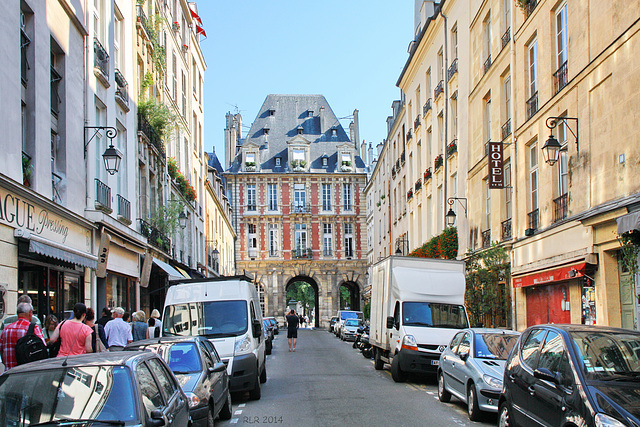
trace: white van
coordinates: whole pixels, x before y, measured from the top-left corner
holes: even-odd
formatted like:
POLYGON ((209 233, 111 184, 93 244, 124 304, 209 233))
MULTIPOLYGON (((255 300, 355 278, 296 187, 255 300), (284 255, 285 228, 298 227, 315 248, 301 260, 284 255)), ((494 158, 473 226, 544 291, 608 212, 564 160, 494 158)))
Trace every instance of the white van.
POLYGON ((173 281, 167 292, 162 320, 163 336, 181 335, 191 336, 200 335, 206 337, 212 342, 227 368, 230 381, 230 392, 250 391, 250 399, 257 400, 261 397, 260 384, 266 382, 267 378, 265 362, 265 340, 262 331, 262 316, 259 299, 255 286, 247 276, 232 276, 228 277, 173 281))
POLYGON ((364 322, 364 315, 362 311, 344 310, 339 310, 336 315, 338 319, 334 327, 334 332, 336 336, 340 336, 341 330, 344 324, 347 319, 358 319, 364 322))

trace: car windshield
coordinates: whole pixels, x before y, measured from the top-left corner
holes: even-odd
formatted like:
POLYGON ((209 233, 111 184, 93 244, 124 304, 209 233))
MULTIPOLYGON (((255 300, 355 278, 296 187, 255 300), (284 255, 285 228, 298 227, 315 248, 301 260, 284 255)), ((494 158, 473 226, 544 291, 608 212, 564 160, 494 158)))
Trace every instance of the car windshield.
POLYGON ((360 321, 357 319, 350 319, 345 321, 345 326, 358 326, 360 325, 360 321))
POLYGON ((456 305, 439 303, 419 302, 404 302, 402 305, 402 323, 406 326, 432 327, 443 328, 463 329, 468 327, 468 323, 463 305, 456 305))
POLYGON ((163 335, 170 335, 193 336, 200 335, 210 337, 240 336, 247 332, 248 314, 246 301, 238 300, 236 301, 214 301, 172 305, 165 308, 163 323, 163 335))
POLYGON ((54 368, 42 371, 30 371, 0 376, 0 425, 6 426, 31 425, 63 419, 83 419, 133 421, 137 419, 137 409, 133 393, 133 387, 129 369, 121 366, 91 366, 83 367, 54 368))
POLYGON ((202 368, 200 358, 195 343, 176 343, 171 346, 168 355, 168 361, 165 357, 165 360, 173 372, 177 374, 181 374, 201 372, 202 368))
POLYGON ((340 317, 342 320, 349 319, 358 319, 359 317, 359 313, 354 311, 346 311, 340 313, 340 317))
POLYGON ((518 338, 518 334, 508 334, 497 332, 493 332, 489 333, 479 333, 475 334, 475 357, 491 359, 506 360, 511 350, 514 346, 518 338))
POLYGON ((582 366, 578 367, 584 372, 587 379, 594 380, 627 379, 640 380, 640 334, 632 331, 581 331, 571 332, 578 359, 582 366))

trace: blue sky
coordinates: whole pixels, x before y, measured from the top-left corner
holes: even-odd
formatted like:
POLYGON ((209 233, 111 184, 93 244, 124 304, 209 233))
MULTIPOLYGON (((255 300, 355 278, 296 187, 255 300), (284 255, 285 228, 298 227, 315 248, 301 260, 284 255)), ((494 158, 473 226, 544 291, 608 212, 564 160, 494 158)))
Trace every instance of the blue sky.
MULTIPOLYGON (((360 138, 375 145, 386 137, 386 117, 390 115, 392 101, 399 98, 400 91, 395 84, 408 57, 407 48, 413 36, 413 2, 405 0, 341 0, 302 1, 286 0, 238 0, 234 1, 198 0, 198 10, 208 37, 200 43, 208 66, 205 75, 205 149, 210 152, 213 146, 224 165, 224 133, 226 113, 239 111, 243 117, 245 136, 267 94, 323 94, 338 117, 350 116, 355 108, 359 110, 360 124, 360 138)), ((348 132, 349 119, 340 122, 348 132)))

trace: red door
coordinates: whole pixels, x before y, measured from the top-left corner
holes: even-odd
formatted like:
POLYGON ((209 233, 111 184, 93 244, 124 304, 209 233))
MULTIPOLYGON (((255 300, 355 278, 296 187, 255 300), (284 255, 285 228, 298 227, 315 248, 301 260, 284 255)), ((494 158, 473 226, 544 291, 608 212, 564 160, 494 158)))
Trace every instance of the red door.
POLYGON ((527 318, 528 326, 549 323, 553 323, 557 324, 564 323, 570 323, 571 319, 569 307, 569 289, 568 284, 564 283, 530 288, 526 290, 527 303, 527 318), (567 310, 562 310, 565 306, 567 310))

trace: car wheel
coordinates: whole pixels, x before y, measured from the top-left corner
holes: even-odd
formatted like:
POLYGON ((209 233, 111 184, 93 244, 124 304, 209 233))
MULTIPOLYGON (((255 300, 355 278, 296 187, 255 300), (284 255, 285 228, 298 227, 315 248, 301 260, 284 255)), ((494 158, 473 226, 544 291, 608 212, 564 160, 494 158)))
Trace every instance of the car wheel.
POLYGON ((266 364, 264 364, 262 373, 260 375, 260 383, 266 383, 267 381, 267 377, 266 364))
POLYGON ((257 378, 256 377, 255 385, 254 389, 249 391, 249 396, 251 400, 259 400, 261 397, 261 388, 260 383, 261 383, 260 379, 261 375, 260 374, 256 374, 257 378))
POLYGON ((232 416, 232 407, 231 396, 229 392, 228 391, 226 401, 224 405, 220 411, 219 416, 221 420, 229 420, 232 416))
POLYGON ((212 404, 210 404, 209 407, 209 409, 207 413, 207 427, 214 427, 215 423, 215 410, 212 404))
POLYGON ((384 367, 384 361, 381 359, 380 352, 379 350, 374 350, 374 366, 375 370, 382 370, 384 367))
POLYGON ((506 401, 500 405, 498 419, 498 426, 501 427, 508 427, 512 425, 513 425, 510 420, 510 414, 508 405, 506 401))
POLYGON ((393 359, 392 362, 391 367, 391 371, 392 379, 396 382, 402 382, 406 381, 406 375, 401 369, 399 365, 399 358, 397 354, 393 359))
POLYGON ((470 421, 479 421, 481 418, 481 410, 480 412, 476 391, 475 386, 472 382, 468 387, 467 396, 468 414, 470 421))
POLYGON ((440 401, 445 403, 449 402, 451 398, 451 394, 445 389, 444 375, 442 371, 441 370, 438 374, 438 397, 440 401))

